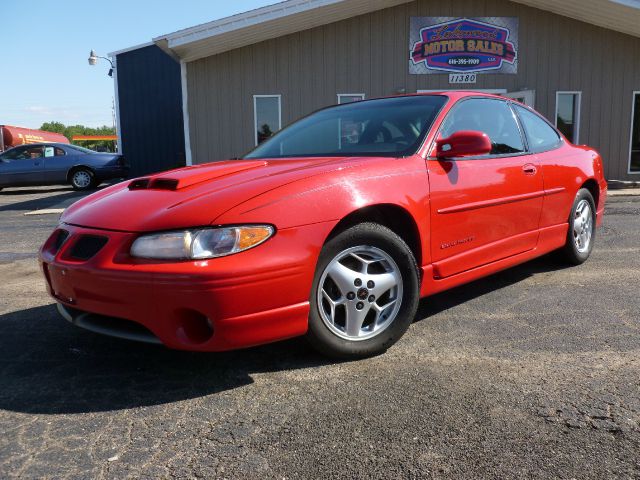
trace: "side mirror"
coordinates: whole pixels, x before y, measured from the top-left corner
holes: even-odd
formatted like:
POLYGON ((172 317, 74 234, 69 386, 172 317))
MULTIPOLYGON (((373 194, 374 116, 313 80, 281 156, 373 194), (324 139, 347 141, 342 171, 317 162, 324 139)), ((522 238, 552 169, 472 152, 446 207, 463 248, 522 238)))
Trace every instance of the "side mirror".
POLYGON ((478 156, 489 154, 492 149, 492 145, 490 139, 485 133, 478 131, 465 130, 456 132, 447 138, 443 139, 437 140, 436 145, 436 155, 438 159, 446 159, 459 157, 478 156))

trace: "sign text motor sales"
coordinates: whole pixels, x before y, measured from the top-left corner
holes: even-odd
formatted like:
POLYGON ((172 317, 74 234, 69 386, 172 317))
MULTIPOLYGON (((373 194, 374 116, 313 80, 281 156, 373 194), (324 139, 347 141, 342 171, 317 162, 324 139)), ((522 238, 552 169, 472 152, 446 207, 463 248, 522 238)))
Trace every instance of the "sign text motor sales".
POLYGON ((442 53, 468 52, 489 54, 496 55, 501 57, 505 56, 505 51, 504 44, 499 42, 484 40, 476 40, 471 39, 467 40, 445 40, 433 41, 421 44, 422 50, 422 55, 427 56, 442 53))

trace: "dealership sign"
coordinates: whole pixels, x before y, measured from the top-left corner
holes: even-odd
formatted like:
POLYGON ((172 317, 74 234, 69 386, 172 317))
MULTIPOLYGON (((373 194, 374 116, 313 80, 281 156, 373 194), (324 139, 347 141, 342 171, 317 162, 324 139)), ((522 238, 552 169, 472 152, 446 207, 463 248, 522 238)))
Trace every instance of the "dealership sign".
POLYGON ((445 17, 412 17, 410 31, 410 51, 409 72, 415 74, 427 74, 449 72, 482 72, 489 71, 493 73, 517 73, 518 18, 507 17, 455 18, 445 17))

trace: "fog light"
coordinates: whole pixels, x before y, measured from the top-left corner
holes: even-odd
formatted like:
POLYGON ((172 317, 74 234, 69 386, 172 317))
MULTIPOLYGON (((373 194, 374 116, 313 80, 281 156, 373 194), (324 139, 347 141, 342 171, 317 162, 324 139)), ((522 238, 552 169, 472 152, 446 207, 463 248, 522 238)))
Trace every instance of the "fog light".
POLYGON ((177 312, 177 326, 176 333, 178 337, 183 343, 192 344, 201 344, 207 342, 213 337, 214 331, 213 322, 206 316, 196 311, 186 309, 177 312))

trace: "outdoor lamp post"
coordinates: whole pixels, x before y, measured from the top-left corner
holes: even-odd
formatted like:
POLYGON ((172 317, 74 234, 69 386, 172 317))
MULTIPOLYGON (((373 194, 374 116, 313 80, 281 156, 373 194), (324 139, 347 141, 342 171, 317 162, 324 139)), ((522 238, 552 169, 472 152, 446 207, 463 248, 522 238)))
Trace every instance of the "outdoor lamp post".
POLYGON ((111 67, 109 70, 108 75, 111 76, 115 67, 112 61, 112 60, 107 57, 97 55, 93 49, 92 49, 89 56, 88 61, 89 65, 93 66, 96 65, 99 58, 107 60, 110 63, 111 67))

